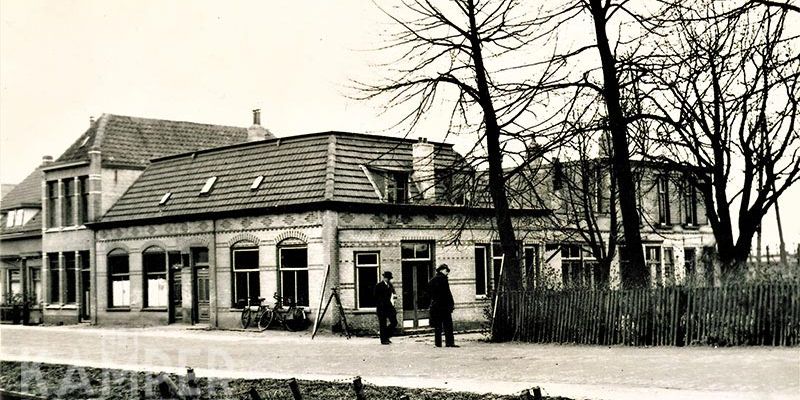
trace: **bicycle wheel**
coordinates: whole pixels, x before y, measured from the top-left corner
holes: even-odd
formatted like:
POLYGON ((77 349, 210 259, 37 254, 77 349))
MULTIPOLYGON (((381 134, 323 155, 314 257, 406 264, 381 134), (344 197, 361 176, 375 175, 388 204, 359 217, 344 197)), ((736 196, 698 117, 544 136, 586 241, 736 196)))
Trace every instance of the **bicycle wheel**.
POLYGON ((247 329, 250 325, 252 316, 250 311, 248 307, 246 306, 242 311, 241 315, 241 319, 240 321, 243 329, 247 329))
POLYGON ((284 319, 284 327, 289 331, 293 332, 303 330, 307 328, 308 321, 303 310, 299 309, 295 309, 290 312, 291 318, 284 319))
POLYGON ((258 323, 258 327, 260 331, 266 330, 272 323, 275 317, 275 313, 271 310, 267 309, 259 316, 258 323))

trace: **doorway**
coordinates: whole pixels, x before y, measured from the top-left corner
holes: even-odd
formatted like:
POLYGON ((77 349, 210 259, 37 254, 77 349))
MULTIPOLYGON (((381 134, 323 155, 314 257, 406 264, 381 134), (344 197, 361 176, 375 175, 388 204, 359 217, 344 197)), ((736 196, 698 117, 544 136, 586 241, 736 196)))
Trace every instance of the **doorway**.
POLYGON ((430 296, 428 292, 427 285, 433 274, 432 244, 428 242, 406 242, 401 244, 402 284, 403 306, 403 328, 416 328, 429 326, 429 318, 430 296))
POLYGON ((180 252, 170 251, 168 255, 169 281, 169 303, 170 311, 169 322, 172 323, 178 322, 183 320, 182 289, 182 276, 181 276, 183 264, 181 254, 180 252))
POLYGON ((90 259, 90 251, 82 251, 79 253, 80 271, 79 269, 80 277, 80 321, 89 321, 91 316, 91 282, 90 259))
POLYGON ((210 319, 210 287, 209 266, 208 249, 204 248, 192 248, 193 274, 194 279, 193 292, 193 322, 198 323, 208 323, 210 319))

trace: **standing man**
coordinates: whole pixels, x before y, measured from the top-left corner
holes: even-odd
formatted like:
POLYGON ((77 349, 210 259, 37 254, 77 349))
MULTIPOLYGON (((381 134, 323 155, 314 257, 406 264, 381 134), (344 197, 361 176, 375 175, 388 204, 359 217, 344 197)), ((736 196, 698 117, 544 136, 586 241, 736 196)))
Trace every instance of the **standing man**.
POLYGON ((454 342, 452 315, 454 308, 454 300, 449 286, 448 275, 450 270, 447 264, 442 264, 437 267, 436 274, 428 283, 428 288, 431 300, 430 309, 430 321, 434 328, 435 332, 435 347, 442 347, 442 332, 444 331, 446 347, 459 347, 454 342))
POLYGON ((391 343, 390 339, 397 325, 396 310, 394 306, 395 296, 395 291, 391 281, 394 275, 389 271, 384 271, 382 280, 375 286, 376 306, 376 311, 379 323, 379 328, 381 344, 386 345, 391 343))

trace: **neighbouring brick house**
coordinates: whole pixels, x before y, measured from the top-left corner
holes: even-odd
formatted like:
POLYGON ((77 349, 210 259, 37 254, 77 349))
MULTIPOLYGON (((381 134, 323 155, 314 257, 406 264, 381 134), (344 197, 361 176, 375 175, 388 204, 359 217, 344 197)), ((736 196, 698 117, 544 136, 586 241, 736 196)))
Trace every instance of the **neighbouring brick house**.
MULTIPOLYGON (((41 322, 41 305, 43 301, 41 237, 41 185, 43 173, 40 166, 36 169, 4 196, 0 202, 0 266, 0 304, 12 303, 14 294, 22 297, 16 300, 28 302, 29 310, 34 310, 36 314, 30 315, 30 322, 41 322)), ((47 157, 43 166, 52 159, 47 157)), ((24 322, 28 322, 26 317, 24 322)))
MULTIPOLYGON (((534 187, 535 196, 522 196, 530 201, 526 204, 553 209, 551 224, 552 232, 545 249, 545 259, 553 271, 558 271, 555 278, 564 287, 618 287, 622 279, 621 269, 625 267, 625 250, 618 201, 612 194, 610 159, 600 157, 582 161, 556 162, 534 166, 526 174, 534 178, 516 181, 517 191, 534 187), (604 270, 590 244, 595 243, 607 249, 612 230, 617 232, 618 245, 609 266, 604 270), (618 216, 612 221, 613 214, 618 216)), ((634 161, 633 166, 637 189, 636 197, 640 218, 640 225, 647 271, 653 286, 684 284, 715 285, 719 275, 718 266, 714 261, 715 238, 707 219, 702 196, 690 183, 686 175, 669 169, 658 163, 634 161)))
POLYGON ((122 195, 139 176, 152 158, 175 153, 220 146, 252 140, 261 140, 273 136, 259 125, 256 111, 254 125, 249 128, 234 127, 103 114, 55 161, 42 167, 39 191, 41 210, 40 218, 42 267, 41 279, 44 287, 44 322, 49 323, 75 323, 79 321, 96 321, 91 302, 95 299, 94 252, 94 232, 86 228, 87 224, 98 220, 122 195))
MULTIPOLYGON (((454 318, 460 326, 480 323, 501 257, 493 245, 492 209, 462 206, 464 196, 449 189, 443 177, 463 160, 448 144, 339 132, 325 132, 236 145, 155 159, 132 186, 92 228, 96 231, 97 323, 147 325, 176 322, 206 324, 216 327, 238 327, 241 300, 251 296, 271 299, 274 292, 293 298, 314 316, 331 287, 338 286, 350 326, 370 330, 375 328, 373 289, 383 271, 392 271, 398 293, 398 318, 406 330, 428 325, 426 284, 438 263, 451 265, 451 284, 456 304, 454 318), (453 230, 466 215, 471 220, 458 245, 450 243, 453 230), (325 289, 323 283, 327 267, 331 267, 325 289)), ((519 233, 524 239, 529 271, 538 269, 541 232, 536 228, 519 233)), ((536 220, 547 212, 535 209, 517 209, 514 215, 536 220)), ((327 314, 325 324, 335 323, 335 313, 327 314)))

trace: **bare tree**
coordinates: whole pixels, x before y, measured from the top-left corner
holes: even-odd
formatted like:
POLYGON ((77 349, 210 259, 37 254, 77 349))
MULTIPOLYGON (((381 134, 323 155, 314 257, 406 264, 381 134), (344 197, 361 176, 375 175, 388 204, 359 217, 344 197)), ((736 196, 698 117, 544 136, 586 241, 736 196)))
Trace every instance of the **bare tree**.
POLYGON ((646 100, 657 115, 645 116, 664 123, 649 133, 664 149, 654 157, 693 174, 692 182, 703 196, 709 220, 717 241, 718 255, 728 278, 739 277, 751 249, 751 243, 763 217, 789 187, 800 179, 800 136, 797 129, 798 103, 800 96, 800 43, 796 31, 791 33, 790 26, 800 22, 800 16, 791 4, 777 5, 772 2, 746 2, 732 7, 726 3, 704 1, 699 3, 679 4, 673 8, 669 18, 676 23, 670 40, 660 42, 661 54, 643 68, 649 68, 658 63, 658 72, 644 77, 649 87, 646 100))
POLYGON ((402 56, 393 64, 395 76, 380 84, 367 84, 363 88, 366 100, 378 97, 388 98, 386 108, 409 107, 400 122, 414 126, 441 101, 449 102, 450 132, 455 134, 474 133, 477 138, 470 163, 476 169, 485 164, 488 168, 488 191, 495 214, 494 222, 505 257, 504 282, 510 290, 522 287, 518 244, 512 220, 506 187, 507 179, 504 167, 505 156, 511 154, 505 147, 523 147, 534 139, 521 120, 529 116, 529 107, 533 101, 534 93, 557 74, 556 68, 548 65, 536 66, 536 81, 516 82, 502 82, 512 71, 518 77, 527 73, 517 63, 525 47, 533 38, 533 25, 525 18, 517 0, 459 0, 434 3, 428 0, 400 0, 400 7, 382 10, 401 28, 386 47, 403 50, 402 56))

